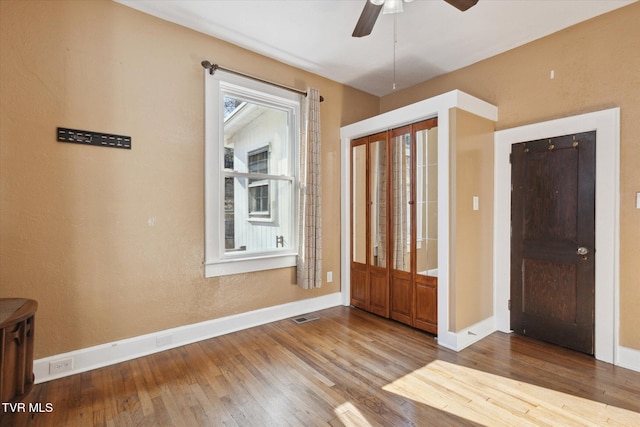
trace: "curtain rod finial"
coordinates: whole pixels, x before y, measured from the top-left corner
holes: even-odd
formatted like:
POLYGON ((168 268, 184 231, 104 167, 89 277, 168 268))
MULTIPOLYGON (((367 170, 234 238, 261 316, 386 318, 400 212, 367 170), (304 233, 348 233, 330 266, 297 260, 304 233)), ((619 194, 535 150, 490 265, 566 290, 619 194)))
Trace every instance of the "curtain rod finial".
POLYGON ((205 60, 201 62, 201 66, 202 64, 203 68, 208 69, 211 75, 215 74, 213 73, 220 67, 216 64, 213 64, 209 61, 205 60))

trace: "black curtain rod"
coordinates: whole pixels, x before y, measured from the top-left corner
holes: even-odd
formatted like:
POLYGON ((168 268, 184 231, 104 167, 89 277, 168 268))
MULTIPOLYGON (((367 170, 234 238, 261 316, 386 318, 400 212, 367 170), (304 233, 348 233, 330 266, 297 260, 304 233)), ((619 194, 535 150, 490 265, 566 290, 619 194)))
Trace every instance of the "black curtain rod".
MULTIPOLYGON (((247 78, 263 83, 278 87, 287 90, 306 96, 308 94, 304 91, 265 80, 237 71, 222 67, 217 64, 213 64, 205 59, 201 64, 203 68, 208 69, 210 74, 213 75, 217 69, 219 70, 233 74, 247 78)), ((320 95, 320 102, 324 102, 324 98, 320 95)))

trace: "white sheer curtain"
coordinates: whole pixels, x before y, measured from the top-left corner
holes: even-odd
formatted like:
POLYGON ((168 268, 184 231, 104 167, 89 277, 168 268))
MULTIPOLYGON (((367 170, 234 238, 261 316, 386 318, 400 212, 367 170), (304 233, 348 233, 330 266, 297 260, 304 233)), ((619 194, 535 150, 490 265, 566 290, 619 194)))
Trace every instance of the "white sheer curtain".
POLYGON ((312 88, 308 88, 305 100, 300 152, 299 242, 297 262, 297 284, 304 289, 320 288, 322 284, 322 242, 321 205, 321 146, 320 123, 320 99, 319 90, 312 88))

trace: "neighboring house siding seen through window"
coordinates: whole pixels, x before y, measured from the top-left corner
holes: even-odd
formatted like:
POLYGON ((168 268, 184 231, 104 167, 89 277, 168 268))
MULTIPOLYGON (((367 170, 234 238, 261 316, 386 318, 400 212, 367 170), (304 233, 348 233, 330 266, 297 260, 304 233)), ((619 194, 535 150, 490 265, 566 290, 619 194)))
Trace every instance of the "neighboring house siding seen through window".
POLYGON ((300 95, 275 87, 223 72, 218 71, 213 75, 205 74, 205 259, 205 275, 209 277, 293 266, 297 252, 298 166, 298 152, 300 129, 300 95))

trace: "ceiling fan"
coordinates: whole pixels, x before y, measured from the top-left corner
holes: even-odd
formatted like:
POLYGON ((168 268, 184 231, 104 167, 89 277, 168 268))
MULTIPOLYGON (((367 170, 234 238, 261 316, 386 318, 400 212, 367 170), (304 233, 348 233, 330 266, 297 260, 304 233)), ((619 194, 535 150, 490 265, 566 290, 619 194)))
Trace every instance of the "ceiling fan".
MULTIPOLYGON (((366 0, 365 5, 352 35, 354 37, 363 37, 370 34, 381 11, 384 13, 396 13, 402 11, 402 0, 366 0)), ((461 11, 466 11, 477 3, 479 0, 444 0, 461 11)), ((404 0, 406 2, 410 2, 414 0, 404 0)))

